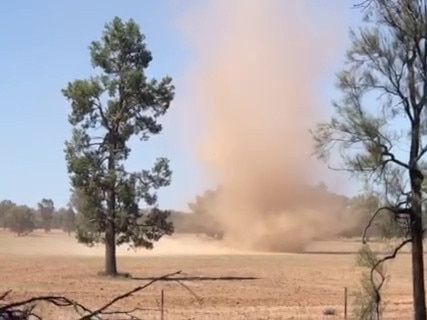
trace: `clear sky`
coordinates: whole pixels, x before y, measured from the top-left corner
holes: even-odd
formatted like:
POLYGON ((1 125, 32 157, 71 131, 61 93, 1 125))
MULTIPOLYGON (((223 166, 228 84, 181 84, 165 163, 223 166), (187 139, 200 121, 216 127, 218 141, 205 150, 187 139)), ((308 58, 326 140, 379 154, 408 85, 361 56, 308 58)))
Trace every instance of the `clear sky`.
MULTIPOLYGON (((69 184, 63 152, 64 141, 69 138, 71 130, 67 121, 68 105, 61 93, 61 89, 70 81, 91 75, 88 46, 91 41, 98 39, 105 23, 117 15, 124 19, 133 18, 138 22, 147 38, 148 47, 153 53, 154 59, 149 75, 160 76, 168 74, 177 79, 191 63, 191 55, 176 25, 178 18, 195 0, 180 1, 176 0, 149 1, 133 0, 124 1, 112 0, 77 0, 71 1, 41 0, 36 2, 30 1, 5 1, 0 12, 0 37, 2 41, 0 48, 0 68, 2 72, 0 119, 1 154, 0 159, 0 199, 10 199, 16 202, 33 206, 43 197, 52 198, 58 206, 65 205, 69 198, 69 184)), ((139 168, 149 165, 156 156, 166 156, 171 159, 174 172, 173 184, 161 193, 161 206, 166 207, 183 207, 189 196, 198 192, 202 186, 192 159, 186 148, 178 139, 178 129, 174 121, 174 111, 165 120, 165 133, 135 151, 130 163, 131 167, 139 168)), ((349 13, 351 24, 358 20, 358 14, 354 11, 349 13)), ((322 5, 322 1, 311 0, 314 6, 322 5)), ((335 79, 331 76, 331 85, 335 79)))

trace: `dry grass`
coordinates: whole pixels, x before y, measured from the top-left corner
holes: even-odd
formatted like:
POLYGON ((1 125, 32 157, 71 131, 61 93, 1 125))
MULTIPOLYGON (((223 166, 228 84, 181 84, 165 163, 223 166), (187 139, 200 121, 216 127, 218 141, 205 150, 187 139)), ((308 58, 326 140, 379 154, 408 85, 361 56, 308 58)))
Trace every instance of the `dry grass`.
MULTIPOLYGON (((360 271, 355 266, 355 253, 361 243, 354 241, 339 241, 317 242, 308 249, 309 253, 299 254, 258 254, 236 253, 228 249, 219 247, 218 243, 192 237, 178 236, 162 240, 154 251, 129 252, 120 249, 119 268, 137 277, 153 277, 179 270, 192 276, 239 276, 260 278, 255 280, 235 281, 189 281, 184 283, 204 300, 201 304, 187 291, 175 282, 159 283, 125 301, 128 307, 157 308, 161 289, 165 289, 166 319, 318 319, 329 318, 338 319, 342 316, 343 289, 346 285, 351 293, 358 284, 360 271), (339 316, 323 316, 322 311, 328 307, 335 308, 339 316)), ((41 232, 29 237, 17 237, 4 231, 0 235, 0 290, 13 289, 12 299, 20 299, 36 295, 51 294, 67 295, 91 307, 99 306, 117 294, 139 285, 142 281, 122 279, 110 280, 96 276, 103 266, 102 248, 89 249, 75 243, 73 238, 59 232, 48 234, 41 232)), ((409 255, 404 254, 389 266, 392 277, 387 289, 389 319, 411 319, 411 289, 409 255)), ((66 311, 60 311, 43 306, 50 319, 73 319, 66 311)), ((147 312, 147 319, 159 319, 159 311, 147 312)))

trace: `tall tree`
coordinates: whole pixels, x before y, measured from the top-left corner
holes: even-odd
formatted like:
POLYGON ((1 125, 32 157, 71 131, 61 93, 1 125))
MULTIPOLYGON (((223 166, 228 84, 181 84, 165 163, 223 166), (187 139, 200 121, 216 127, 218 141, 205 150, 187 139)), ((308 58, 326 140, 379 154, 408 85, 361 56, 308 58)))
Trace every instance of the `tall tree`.
POLYGON ((54 218, 54 223, 56 226, 56 228, 60 229, 65 232, 69 235, 74 231, 76 230, 76 216, 75 212, 71 206, 69 204, 68 208, 62 207, 57 210, 54 215, 55 219, 54 218))
POLYGON ((38 209, 40 216, 42 220, 42 225, 45 232, 49 232, 50 231, 52 227, 52 223, 54 216, 55 208, 53 200, 43 198, 38 204, 38 209))
POLYGON ((7 222, 7 212, 16 205, 16 204, 9 200, 4 200, 0 202, 0 222, 1 226, 5 229, 8 227, 7 222))
POLYGON ((217 189, 213 190, 209 190, 205 191, 202 195, 197 195, 195 201, 188 204, 189 209, 191 210, 192 216, 192 226, 195 230, 197 234, 204 233, 209 236, 218 239, 222 239, 224 235, 223 227, 218 219, 217 215, 218 205, 218 200, 221 195, 222 188, 218 187, 217 189))
POLYGON ((12 207, 7 214, 7 220, 9 229, 14 232, 19 236, 23 236, 33 231, 35 227, 35 217, 34 210, 26 206, 22 205, 12 207))
POLYGON ((63 231, 68 233, 69 234, 76 229, 76 218, 74 210, 70 207, 64 211, 62 217, 62 229, 63 231))
POLYGON ((132 19, 124 22, 116 16, 111 22, 106 24, 101 39, 90 44, 91 65, 96 69, 97 75, 85 80, 75 80, 62 91, 67 100, 71 102, 69 121, 73 128, 72 138, 66 143, 66 158, 73 188, 80 190, 85 198, 85 210, 79 214, 77 233, 79 241, 89 244, 101 241, 105 243, 105 274, 110 275, 117 275, 116 245, 127 243, 135 247, 153 248, 153 241, 159 240, 162 236, 173 232, 173 226, 167 219, 169 212, 158 209, 156 189, 170 184, 171 176, 168 159, 158 158, 152 169, 138 172, 130 172, 124 167, 131 151, 130 140, 135 136, 146 142, 151 135, 159 134, 163 129, 158 119, 167 112, 174 97, 174 88, 171 77, 165 77, 159 80, 147 78, 145 71, 152 60, 152 54, 146 47, 145 38, 137 24, 132 19), (149 214, 143 215, 139 208, 140 202, 145 202, 150 208, 149 214))
POLYGON ((334 103, 335 115, 330 122, 319 124, 314 135, 317 143, 316 153, 324 159, 336 146, 340 148, 343 159, 341 168, 359 175, 369 180, 371 186, 382 194, 387 205, 376 211, 373 218, 384 212, 390 212, 400 221, 404 222, 408 228, 408 236, 397 249, 411 242, 414 315, 416 320, 426 320, 423 248, 423 219, 422 208, 424 172, 425 164, 424 157, 427 152, 425 137, 427 132, 427 1, 423 0, 363 0, 365 26, 358 31, 351 30, 351 45, 346 56, 346 67, 338 76, 338 86, 343 94, 342 100, 334 103))

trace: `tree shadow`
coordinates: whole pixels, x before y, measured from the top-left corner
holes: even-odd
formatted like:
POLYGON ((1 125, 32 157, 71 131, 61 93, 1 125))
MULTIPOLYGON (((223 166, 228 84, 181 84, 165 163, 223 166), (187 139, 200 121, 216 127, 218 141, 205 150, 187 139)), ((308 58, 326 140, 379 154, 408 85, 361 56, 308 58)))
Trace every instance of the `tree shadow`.
MULTIPOLYGON (((157 281, 245 281, 256 280, 261 279, 258 277, 254 277, 232 276, 220 276, 216 277, 210 276, 173 276, 175 277, 165 278, 157 281)), ((141 281, 152 281, 159 278, 155 277, 137 277, 131 276, 129 279, 141 281)))
MULTIPOLYGON (((354 255, 358 254, 358 251, 348 250, 350 251, 305 251, 297 254, 306 255, 354 255)), ((383 255, 388 254, 391 252, 383 251, 373 251, 374 254, 383 255)), ((410 254, 410 252, 402 252, 399 254, 410 254)))

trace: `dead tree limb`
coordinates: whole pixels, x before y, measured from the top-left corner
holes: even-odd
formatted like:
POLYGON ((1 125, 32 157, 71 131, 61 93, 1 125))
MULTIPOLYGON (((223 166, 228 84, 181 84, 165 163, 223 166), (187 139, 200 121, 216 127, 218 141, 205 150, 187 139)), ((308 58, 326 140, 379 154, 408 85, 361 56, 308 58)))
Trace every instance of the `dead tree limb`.
POLYGON ((180 270, 163 276, 150 278, 131 278, 134 280, 139 280, 148 281, 143 285, 137 286, 131 290, 117 296, 112 299, 97 309, 91 309, 76 301, 67 297, 54 295, 34 297, 22 301, 7 303, 3 303, 9 296, 12 290, 7 291, 0 295, 0 320, 26 320, 34 318, 37 319, 43 319, 41 315, 36 314, 34 311, 38 303, 43 302, 59 307, 71 307, 79 316, 75 318, 79 320, 110 319, 113 317, 121 316, 120 319, 137 320, 141 319, 135 315, 136 312, 151 311, 158 311, 158 309, 142 308, 136 307, 129 310, 111 310, 110 308, 118 302, 130 297, 136 293, 142 291, 157 282, 166 281, 174 281, 189 292, 197 301, 198 303, 202 303, 203 299, 196 294, 191 288, 181 281, 226 280, 230 281, 237 280, 252 280, 257 278, 247 277, 212 277, 180 276, 184 274, 180 270))
POLYGON ((102 315, 105 310, 106 310, 114 304, 119 301, 127 298, 138 292, 143 290, 150 286, 156 282, 169 278, 170 278, 181 273, 181 271, 180 271, 172 273, 154 279, 150 281, 144 285, 140 286, 137 287, 132 290, 118 296, 113 299, 100 308, 96 310, 89 313, 89 314, 82 317, 78 320, 90 320, 95 316, 102 315))
POLYGON ((34 318, 37 319, 43 319, 41 315, 36 314, 34 310, 38 303, 45 302, 53 305, 57 307, 72 307, 79 316, 78 320, 84 320, 103 319, 103 317, 111 318, 111 316, 123 316, 127 319, 138 320, 139 318, 134 315, 135 312, 140 311, 145 311, 148 309, 138 308, 134 308, 130 310, 122 311, 124 310, 111 311, 108 309, 119 301, 127 298, 138 292, 147 288, 157 282, 168 279, 182 272, 178 271, 153 279, 147 283, 137 287, 114 298, 100 308, 93 310, 74 300, 63 296, 52 296, 54 295, 34 297, 21 301, 3 304, 2 302, 9 296, 12 291, 10 290, 0 295, 0 320, 22 320, 34 318))

